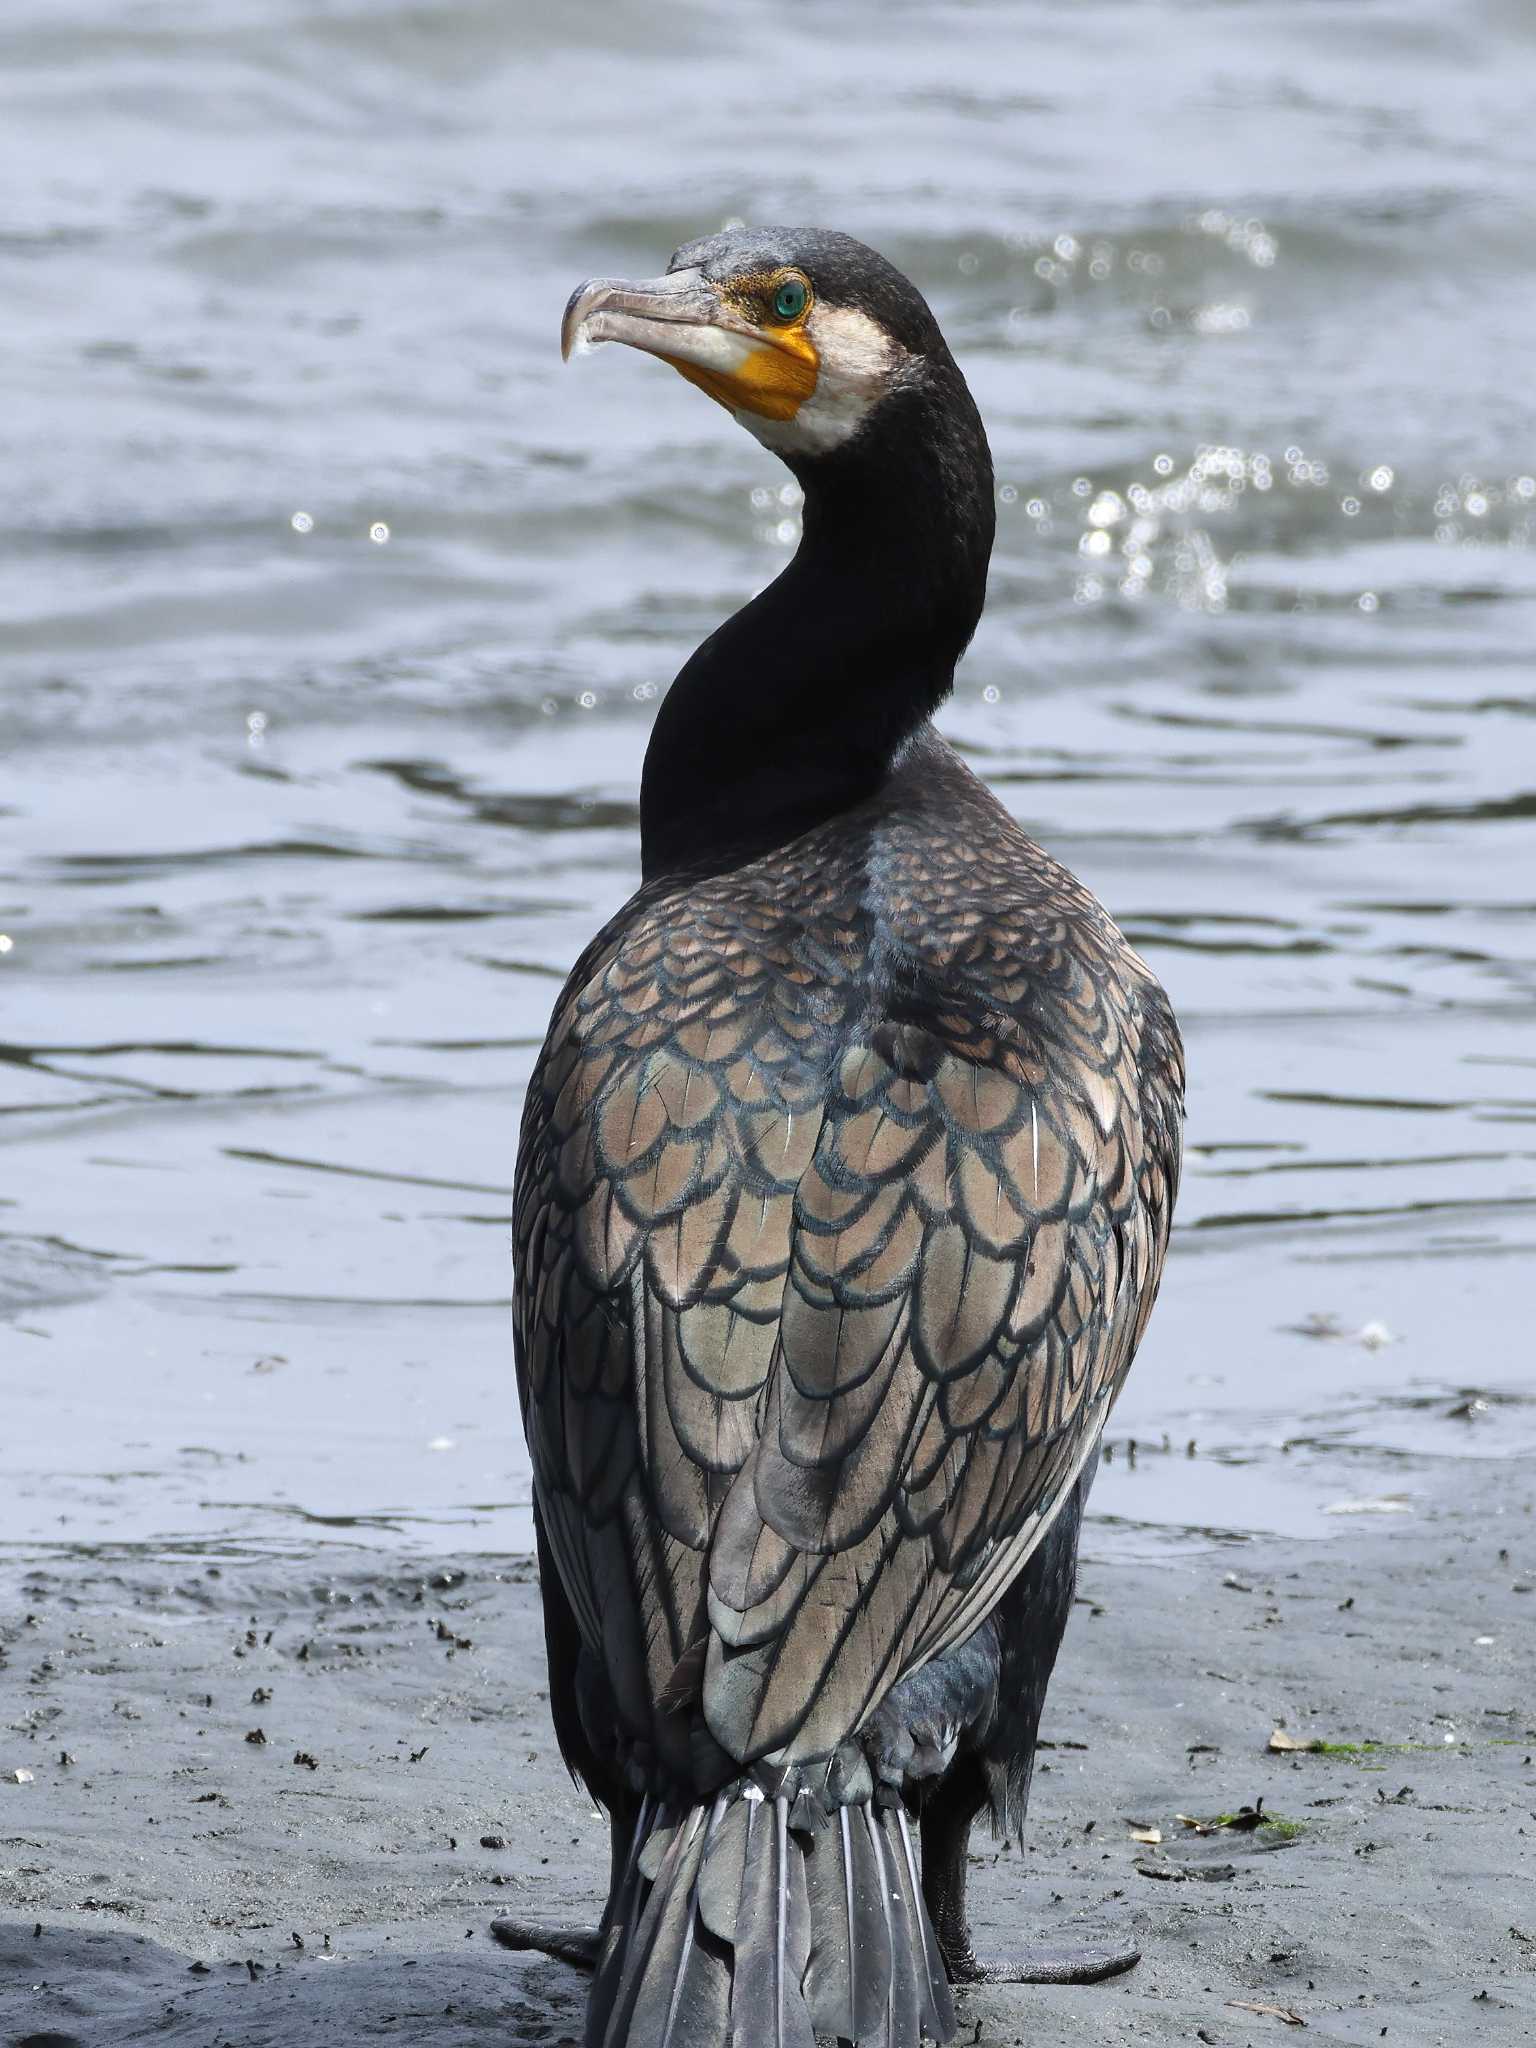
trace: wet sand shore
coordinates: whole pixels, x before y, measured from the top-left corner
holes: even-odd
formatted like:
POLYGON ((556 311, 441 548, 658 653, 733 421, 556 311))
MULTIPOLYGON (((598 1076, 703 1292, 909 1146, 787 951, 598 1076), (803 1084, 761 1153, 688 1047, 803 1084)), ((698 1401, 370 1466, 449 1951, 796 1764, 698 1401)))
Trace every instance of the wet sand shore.
MULTIPOLYGON (((561 1770, 549 1729, 536 1582, 530 1562, 477 1557, 423 1565, 332 1547, 294 1558, 55 1561, 8 1573, 0 1606, 0 2043, 282 2048, 392 2039, 437 2047, 576 2041, 585 1984, 563 1965, 500 1951, 487 1936, 494 1915, 592 1920, 598 1909, 605 1832, 561 1770)), ((1127 2042, 1265 2043, 1304 2026, 1327 2041, 1445 2044, 1536 2039, 1536 1467, 1516 1459, 1427 1481, 1411 1515, 1361 1516, 1330 1543, 1224 1545, 1159 1563, 1107 1565, 1089 1556, 1055 1689, 1023 1853, 977 1841, 978 1948, 1094 1930, 1134 1936, 1144 1959, 1129 1975, 1094 1987, 1004 1987, 966 1994, 961 2039, 1044 2048, 1127 2042), (1177 1817, 1210 1820, 1259 1804, 1279 1825, 1198 1833, 1177 1817), (1267 1744, 1278 1724, 1292 1740, 1384 1746, 1277 1754, 1267 1744)))

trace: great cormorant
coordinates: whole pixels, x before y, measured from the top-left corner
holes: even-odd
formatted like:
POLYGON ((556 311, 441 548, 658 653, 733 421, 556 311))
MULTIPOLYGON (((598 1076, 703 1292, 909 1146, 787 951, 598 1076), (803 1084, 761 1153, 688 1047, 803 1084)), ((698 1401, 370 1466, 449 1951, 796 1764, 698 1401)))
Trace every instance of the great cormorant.
POLYGON ((517 1173, 515 1240, 519 1384, 531 1457, 555 1729, 566 1761, 612 1817, 611 1896, 596 1940, 505 1927, 509 1939, 594 1957, 588 2048, 808 2047, 815 2033, 892 2048, 953 2034, 950 1983, 980 1976, 966 1921, 967 1840, 976 1816, 1018 1834, 1044 1695, 1071 1602, 1079 1523, 1104 1424, 1146 1324, 1162 1268, 1178 1171, 1183 1074, 1178 1031, 1164 992, 1090 892, 1029 838, 929 723, 980 616, 994 531, 993 466, 978 411, 925 301, 890 263, 844 234, 766 228, 725 232, 682 247, 660 279, 585 283, 567 305, 562 343, 620 341, 669 361, 785 461, 804 489, 803 539, 787 568, 694 652, 662 705, 644 761, 641 888, 589 945, 564 987, 528 1091, 517 1173))

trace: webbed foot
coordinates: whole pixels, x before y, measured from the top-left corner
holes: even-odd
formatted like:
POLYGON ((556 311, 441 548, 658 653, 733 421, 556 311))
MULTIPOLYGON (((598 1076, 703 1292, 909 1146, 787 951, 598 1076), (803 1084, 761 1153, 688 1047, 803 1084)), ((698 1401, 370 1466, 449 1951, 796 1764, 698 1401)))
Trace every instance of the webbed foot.
POLYGON ((576 1968, 589 1971, 595 1969, 600 1951, 600 1935, 596 1929, 560 1927, 499 1917, 490 1924, 492 1938, 507 1949, 538 1952, 565 1962, 576 1968))
POLYGON ((1056 1942, 1020 1945, 1009 1953, 978 1958, 969 1945, 953 1953, 945 1950, 945 1962, 951 1981, 957 1985, 988 1983, 1092 1984, 1126 1972, 1140 1961, 1140 1950, 1128 1942, 1056 1942))

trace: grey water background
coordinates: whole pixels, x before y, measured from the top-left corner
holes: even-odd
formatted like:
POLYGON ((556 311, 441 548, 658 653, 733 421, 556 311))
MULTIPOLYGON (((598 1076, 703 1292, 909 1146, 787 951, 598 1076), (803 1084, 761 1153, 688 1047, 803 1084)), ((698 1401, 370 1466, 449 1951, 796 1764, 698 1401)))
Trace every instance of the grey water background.
POLYGON ((682 379, 618 350, 561 368, 555 338, 566 293, 588 273, 660 270, 674 244, 732 218, 838 224, 881 246, 931 297, 988 418, 1001 488, 991 607, 942 724, 1023 820, 1103 896, 1168 985, 1184 1022, 1191 1070, 1188 1169, 1163 1300, 1114 1424, 1090 1546, 1180 1544, 1207 1527, 1327 1535, 1329 1509, 1408 1510, 1428 1465, 1536 1451, 1530 1298, 1536 1242, 1536 438, 1530 389, 1536 310, 1536 13, 1522 0, 1082 0, 1076 5, 683 0, 535 8, 502 0, 7 0, 0 39, 0 1539, 13 1555, 55 1545, 279 1548, 324 1538, 516 1549, 530 1528, 509 1343, 508 1219, 521 1089, 564 969, 636 880, 636 777, 656 699, 694 643, 787 559, 798 518, 783 472, 682 379))

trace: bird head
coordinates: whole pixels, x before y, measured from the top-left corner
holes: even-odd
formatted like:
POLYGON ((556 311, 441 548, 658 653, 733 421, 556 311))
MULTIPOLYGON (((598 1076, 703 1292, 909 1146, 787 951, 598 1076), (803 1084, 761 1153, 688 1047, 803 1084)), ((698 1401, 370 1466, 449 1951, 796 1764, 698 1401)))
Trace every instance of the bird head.
POLYGON ((932 313, 911 282, 875 251, 840 232, 743 227, 698 240, 677 249, 664 276, 644 281, 597 278, 580 286, 567 304, 562 330, 562 354, 614 340, 660 357, 723 406, 758 439, 797 468, 854 440, 893 391, 923 380, 926 370, 953 365, 932 313))

